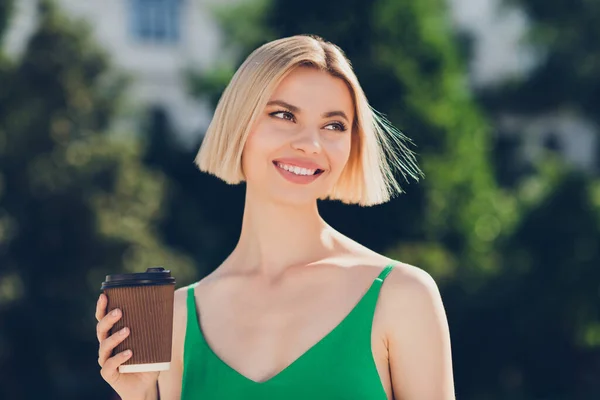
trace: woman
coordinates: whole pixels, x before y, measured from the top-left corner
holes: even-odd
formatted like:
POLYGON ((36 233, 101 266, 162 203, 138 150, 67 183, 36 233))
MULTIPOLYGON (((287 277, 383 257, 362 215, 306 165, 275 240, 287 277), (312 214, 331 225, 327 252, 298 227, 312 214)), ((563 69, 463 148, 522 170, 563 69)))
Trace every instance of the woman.
POLYGON ((111 357, 111 350, 130 333, 107 335, 110 328, 120 317, 120 313, 105 316, 106 298, 101 294, 97 308, 99 351, 102 376, 124 400, 155 399, 169 400, 216 399, 355 399, 454 400, 449 332, 444 309, 436 284, 428 274, 417 268, 379 255, 334 230, 318 215, 317 200, 326 198, 367 206, 384 203, 401 188, 393 180, 395 166, 404 174, 416 177, 419 173, 411 153, 403 146, 401 134, 371 109, 347 59, 338 47, 317 37, 303 35, 272 41, 255 50, 238 70, 220 100, 196 160, 199 168, 232 184, 246 181, 246 195, 242 229, 236 248, 215 271, 196 284, 176 290, 172 366, 169 371, 159 373, 119 374, 117 367, 131 356, 125 352, 111 357))

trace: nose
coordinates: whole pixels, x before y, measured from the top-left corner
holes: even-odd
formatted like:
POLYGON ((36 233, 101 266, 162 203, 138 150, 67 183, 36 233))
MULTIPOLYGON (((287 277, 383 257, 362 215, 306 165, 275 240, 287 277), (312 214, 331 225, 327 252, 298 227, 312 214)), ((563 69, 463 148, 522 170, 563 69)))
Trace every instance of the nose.
POLYGON ((312 129, 305 129, 301 132, 293 139, 291 144, 293 149, 301 151, 307 154, 317 154, 321 152, 322 148, 321 143, 321 139, 318 130, 312 129))

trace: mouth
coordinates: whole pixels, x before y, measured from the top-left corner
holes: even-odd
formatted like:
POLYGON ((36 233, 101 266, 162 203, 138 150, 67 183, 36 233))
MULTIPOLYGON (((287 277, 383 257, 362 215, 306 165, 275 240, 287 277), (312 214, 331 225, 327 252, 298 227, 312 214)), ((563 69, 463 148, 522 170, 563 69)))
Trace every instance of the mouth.
POLYGON ((288 164, 283 163, 278 161, 273 161, 273 164, 278 168, 285 171, 298 176, 317 176, 323 173, 325 170, 317 168, 315 169, 304 168, 288 164))

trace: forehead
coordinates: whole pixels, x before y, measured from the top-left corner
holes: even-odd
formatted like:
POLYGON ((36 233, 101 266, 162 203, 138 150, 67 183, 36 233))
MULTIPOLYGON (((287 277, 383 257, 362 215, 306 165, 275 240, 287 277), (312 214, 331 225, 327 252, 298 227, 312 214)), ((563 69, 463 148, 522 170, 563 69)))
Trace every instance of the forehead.
POLYGON ((291 72, 282 80, 273 93, 270 100, 282 100, 299 108, 303 111, 314 111, 320 114, 324 112, 338 110, 343 111, 352 119, 354 107, 350 89, 345 81, 326 72, 309 67, 298 67, 291 72))

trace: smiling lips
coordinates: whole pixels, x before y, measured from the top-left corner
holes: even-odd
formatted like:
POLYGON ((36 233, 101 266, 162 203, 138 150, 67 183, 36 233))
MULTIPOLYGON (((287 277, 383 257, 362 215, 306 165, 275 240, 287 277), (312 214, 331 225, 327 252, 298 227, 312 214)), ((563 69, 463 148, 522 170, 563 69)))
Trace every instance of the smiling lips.
POLYGON ((302 160, 280 159, 272 162, 281 175, 287 180, 293 183, 306 184, 310 183, 317 179, 324 171, 320 166, 312 162, 302 160))

